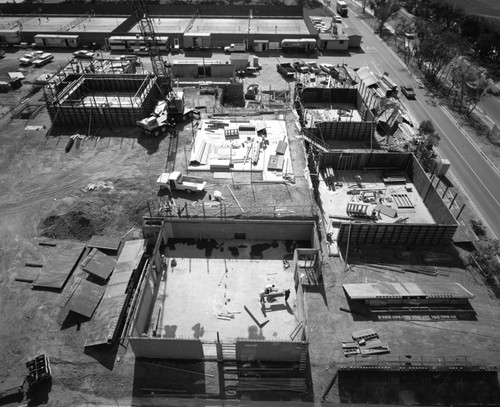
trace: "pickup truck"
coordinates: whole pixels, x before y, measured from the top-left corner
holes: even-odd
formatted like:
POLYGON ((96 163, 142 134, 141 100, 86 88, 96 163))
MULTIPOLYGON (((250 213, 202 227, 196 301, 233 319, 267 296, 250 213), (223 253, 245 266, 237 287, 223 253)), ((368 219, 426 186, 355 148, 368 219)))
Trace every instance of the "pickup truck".
POLYGON ((291 63, 280 63, 282 64, 277 64, 277 70, 283 77, 288 78, 294 78, 295 76, 295 70, 291 63))
POLYGON ((225 53, 240 52, 246 52, 246 45, 243 43, 233 43, 228 46, 224 47, 224 49, 225 53))
POLYGON ((202 179, 198 177, 183 176, 180 171, 175 171, 171 173, 162 173, 157 180, 157 185, 159 185, 161 189, 180 190, 186 191, 187 193, 196 192, 200 192, 205 190, 206 182, 202 179))

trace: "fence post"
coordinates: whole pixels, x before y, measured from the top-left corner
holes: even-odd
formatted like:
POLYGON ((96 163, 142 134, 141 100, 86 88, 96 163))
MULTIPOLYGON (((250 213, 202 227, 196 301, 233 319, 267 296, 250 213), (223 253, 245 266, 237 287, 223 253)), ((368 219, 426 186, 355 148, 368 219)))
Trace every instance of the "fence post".
POLYGON ((442 196, 442 200, 443 199, 447 192, 449 188, 449 186, 447 186, 442 196))
POLYGON ((455 200, 458 195, 458 193, 457 191, 451 202, 449 206, 449 208, 450 210, 453 204, 454 204, 455 200))
POLYGON ((458 220, 458 219, 466 205, 464 203, 463 205, 456 217, 456 220, 458 220))

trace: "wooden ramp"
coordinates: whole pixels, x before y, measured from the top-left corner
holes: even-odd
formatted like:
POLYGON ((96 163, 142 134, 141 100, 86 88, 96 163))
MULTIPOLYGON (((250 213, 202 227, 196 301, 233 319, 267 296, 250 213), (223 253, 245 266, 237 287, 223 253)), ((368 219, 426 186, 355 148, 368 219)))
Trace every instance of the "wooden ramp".
POLYGON ((96 311, 93 319, 90 323, 87 331, 88 333, 84 347, 110 343, 117 337, 117 331, 120 325, 120 321, 125 314, 129 293, 127 289, 131 277, 134 271, 138 268, 145 250, 145 239, 138 239, 125 242, 113 272, 108 283, 104 296, 96 311))
POLYGON ((81 256, 84 249, 85 245, 81 243, 71 242, 63 242, 58 244, 41 270, 39 274, 33 283, 33 288, 62 289, 70 275, 74 269, 81 256))

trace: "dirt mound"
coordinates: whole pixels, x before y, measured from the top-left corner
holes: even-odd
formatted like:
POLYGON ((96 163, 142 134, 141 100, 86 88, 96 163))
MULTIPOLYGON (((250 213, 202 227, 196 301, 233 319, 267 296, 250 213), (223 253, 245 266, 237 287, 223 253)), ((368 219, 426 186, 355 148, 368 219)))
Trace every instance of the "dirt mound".
POLYGON ((106 221, 102 216, 96 217, 90 216, 84 212, 80 211, 70 211, 62 215, 51 215, 44 219, 39 226, 40 235, 56 239, 74 239, 82 241, 88 241, 93 235, 101 233, 106 226, 106 221))

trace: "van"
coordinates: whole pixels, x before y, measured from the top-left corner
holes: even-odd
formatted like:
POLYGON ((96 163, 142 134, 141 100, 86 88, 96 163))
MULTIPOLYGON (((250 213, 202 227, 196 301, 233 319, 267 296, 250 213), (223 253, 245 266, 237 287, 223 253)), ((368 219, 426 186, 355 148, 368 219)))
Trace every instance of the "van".
POLYGON ((40 67, 45 65, 52 61, 54 58, 53 54, 45 53, 43 54, 34 60, 33 60, 32 64, 36 67, 40 67))

